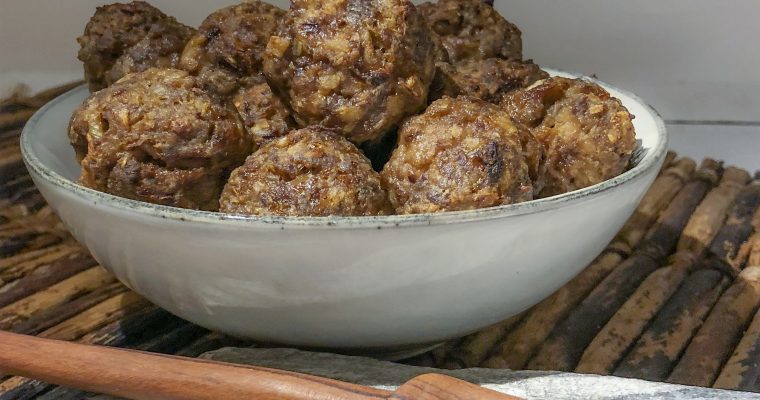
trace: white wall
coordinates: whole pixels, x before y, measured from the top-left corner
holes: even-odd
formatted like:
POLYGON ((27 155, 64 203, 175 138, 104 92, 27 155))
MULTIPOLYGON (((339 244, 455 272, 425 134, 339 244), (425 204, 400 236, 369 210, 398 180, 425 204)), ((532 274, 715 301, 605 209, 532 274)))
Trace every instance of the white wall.
MULTIPOLYGON (((541 65, 596 75, 602 80, 637 93, 657 108, 672 125, 672 142, 675 149, 695 157, 714 155, 753 170, 760 166, 760 117, 760 46, 756 41, 760 36, 760 1, 756 0, 563 0, 496 0, 496 7, 523 30, 525 53, 541 65)), ((86 0, 2 0, 0 7, 0 94, 19 81, 40 88, 79 76, 81 68, 75 57, 77 46, 74 40, 97 5, 108 1, 86 0)), ((236 2, 228 0, 152 0, 153 4, 186 23, 196 25, 212 10, 236 2)), ((287 1, 272 1, 282 6, 287 1)))
MULTIPOLYGON (((6 79, 0 79, 0 95, 12 88, 14 83, 20 81, 25 83, 34 89, 47 87, 64 79, 75 79, 81 76, 81 65, 76 58, 78 46, 75 40, 82 32, 87 21, 93 13, 96 6, 124 0, 0 0, 0 75, 6 79)), ((186 24, 196 26, 213 10, 237 2, 233 0, 216 1, 204 0, 150 0, 148 1, 186 24)))

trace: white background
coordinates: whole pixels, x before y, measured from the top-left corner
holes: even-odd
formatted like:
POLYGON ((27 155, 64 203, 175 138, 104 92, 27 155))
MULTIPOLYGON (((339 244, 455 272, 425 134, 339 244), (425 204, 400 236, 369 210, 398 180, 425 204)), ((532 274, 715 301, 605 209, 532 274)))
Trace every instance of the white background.
MULTIPOLYGON (((497 9, 523 30, 525 55, 542 65, 596 76, 603 80, 636 93, 655 106, 669 123, 672 148, 698 159, 709 155, 752 170, 760 169, 760 47, 757 41, 760 36, 760 0, 751 0, 496 0, 497 9)), ((83 0, 2 0, 0 7, 0 96, 20 81, 35 89, 78 78, 82 68, 76 59, 76 36, 81 33, 95 6, 109 1, 83 0)), ((190 0, 152 0, 153 4, 189 25, 197 25, 209 12, 236 1, 190 0)), ((287 1, 272 1, 282 7, 287 1)))

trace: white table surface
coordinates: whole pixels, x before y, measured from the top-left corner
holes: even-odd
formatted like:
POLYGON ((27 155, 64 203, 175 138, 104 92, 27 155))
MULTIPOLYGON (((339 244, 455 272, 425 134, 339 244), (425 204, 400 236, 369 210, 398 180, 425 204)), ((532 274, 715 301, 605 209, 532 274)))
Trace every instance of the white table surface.
MULTIPOLYGON (((672 149, 698 159, 708 155, 751 170, 760 169, 760 77, 757 71, 760 61, 760 48, 755 41, 760 35, 760 0, 670 0, 665 2, 658 0, 496 0, 496 8, 522 29, 526 56, 545 66, 584 73, 637 93, 656 108, 668 122, 672 149)), ((79 34, 96 6, 110 1, 88 0, 2 0, 0 10, 0 95, 4 95, 21 82, 36 90, 81 77, 81 66, 75 57, 77 48, 74 38, 79 34)), ((187 24, 196 25, 210 12, 236 1, 184 0, 152 0, 153 4, 187 24)), ((271 1, 281 6, 288 1, 271 1)))

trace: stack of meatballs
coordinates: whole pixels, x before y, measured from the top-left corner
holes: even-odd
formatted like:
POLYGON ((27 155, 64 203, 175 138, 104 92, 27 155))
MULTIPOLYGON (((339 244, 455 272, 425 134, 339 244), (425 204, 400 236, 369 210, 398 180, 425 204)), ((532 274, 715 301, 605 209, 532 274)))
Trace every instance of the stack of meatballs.
POLYGON ((416 6, 407 0, 292 0, 288 11, 257 0, 252 0, 214 12, 195 30, 142 1, 99 7, 78 40, 85 73, 92 95, 73 113, 68 134, 82 167, 80 183, 90 188, 132 199, 177 207, 250 215, 308 216, 359 216, 447 212, 497 206, 565 193, 610 179, 626 170, 636 145, 632 116, 620 102, 595 83, 586 80, 551 77, 532 61, 523 59, 521 31, 497 13, 489 2, 481 0, 443 0, 416 6))

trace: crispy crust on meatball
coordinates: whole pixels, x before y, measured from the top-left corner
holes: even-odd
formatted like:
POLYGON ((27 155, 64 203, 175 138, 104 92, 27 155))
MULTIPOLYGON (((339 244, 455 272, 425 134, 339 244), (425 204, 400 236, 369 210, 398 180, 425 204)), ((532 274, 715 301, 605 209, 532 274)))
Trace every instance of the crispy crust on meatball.
POLYGON ((530 127, 534 135, 546 148, 547 156, 546 186, 541 193, 542 197, 555 195, 597 184, 625 172, 636 146, 635 133, 631 115, 621 102, 595 83, 580 79, 571 79, 555 77, 538 83, 534 87, 514 92, 507 96, 503 105, 515 119, 530 127))
POLYGON ((520 125, 514 124, 507 114, 497 106, 475 98, 461 96, 455 99, 446 97, 436 101, 421 115, 409 118, 400 128, 398 145, 381 174, 397 213, 406 214, 464 210, 475 209, 532 200, 533 188, 526 156, 523 141, 534 140, 520 125))
POLYGON ((262 82, 248 87, 241 88, 233 98, 233 103, 241 117, 248 133, 256 146, 260 146, 272 139, 283 136, 296 127, 289 111, 282 101, 274 94, 269 86, 262 78, 262 82))
POLYGON ((373 170, 369 161, 355 146, 332 130, 318 127, 310 127, 291 132, 287 135, 269 142, 248 158, 244 164, 233 172, 222 194, 220 211, 229 213, 255 215, 304 216, 360 216, 390 214, 390 207, 378 173, 373 170))
POLYGON ((270 85, 290 107, 298 124, 304 126, 317 124, 337 129, 346 137, 356 143, 378 139, 394 128, 405 117, 421 110, 426 104, 428 89, 434 74, 435 49, 424 21, 413 5, 407 0, 294 0, 277 34, 270 39, 264 58, 264 71, 270 85))
POLYGON ((446 63, 438 63, 436 75, 430 93, 431 100, 435 100, 444 96, 455 97, 459 95, 466 95, 482 99, 498 105, 506 94, 517 89, 528 87, 537 81, 548 78, 548 74, 530 60, 524 61, 491 58, 484 60, 467 60, 453 65, 446 63))
POLYGON ((284 17, 285 11, 277 7, 258 0, 251 0, 240 4, 224 8, 209 15, 200 26, 198 32, 189 42, 182 55, 180 67, 197 76, 209 90, 221 95, 231 95, 242 86, 255 85, 262 68, 262 56, 270 37, 275 31, 280 21, 284 17))
POLYGON ((85 186, 119 196, 153 203, 204 210, 217 210, 220 193, 229 172, 242 163, 252 150, 251 143, 234 108, 202 90, 194 78, 183 71, 171 69, 150 69, 143 72, 129 75, 115 84, 92 95, 73 115, 69 130, 69 136, 81 160, 82 172, 79 182, 85 186))
POLYGON ((145 2, 141 1, 134 1, 130 3, 119 3, 98 7, 95 13, 86 26, 83 35, 77 38, 80 48, 78 57, 84 64, 85 78, 93 92, 101 89, 115 82, 127 73, 140 72, 151 67, 176 67, 177 57, 193 30, 145 2), (116 69, 112 70, 118 62, 116 69))
POLYGON ((440 0, 436 3, 431 2, 423 3, 417 7, 424 16, 430 28, 441 40, 450 60, 454 62, 470 59, 486 59, 491 58, 522 59, 522 45, 521 32, 516 26, 505 19, 489 4, 481 0, 440 0))

